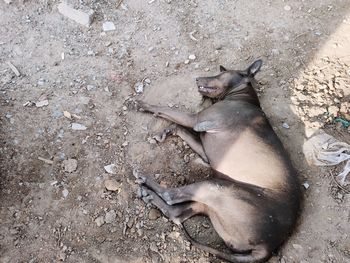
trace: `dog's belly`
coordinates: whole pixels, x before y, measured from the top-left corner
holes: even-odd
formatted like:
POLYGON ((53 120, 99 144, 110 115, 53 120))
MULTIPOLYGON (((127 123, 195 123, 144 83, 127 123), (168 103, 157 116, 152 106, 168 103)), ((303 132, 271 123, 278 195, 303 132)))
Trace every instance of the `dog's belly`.
POLYGON ((286 182, 287 171, 282 159, 270 146, 265 143, 251 131, 248 129, 240 134, 238 138, 229 137, 226 135, 221 136, 220 134, 206 134, 202 144, 209 159, 210 164, 213 169, 230 177, 235 180, 259 186, 264 188, 277 189, 283 188, 286 182))

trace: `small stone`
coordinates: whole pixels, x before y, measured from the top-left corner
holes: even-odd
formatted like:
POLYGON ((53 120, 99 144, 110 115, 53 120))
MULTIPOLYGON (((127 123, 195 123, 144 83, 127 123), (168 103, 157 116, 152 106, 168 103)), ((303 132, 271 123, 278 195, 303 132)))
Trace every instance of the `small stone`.
POLYGON ((43 86, 45 84, 45 80, 41 78, 40 78, 37 83, 39 86, 43 86))
POLYGON ((297 244, 292 244, 293 248, 297 250, 303 250, 303 247, 301 245, 297 244))
POLYGON ((105 171, 110 174, 114 174, 118 173, 116 172, 117 166, 115 164, 112 164, 104 166, 105 171))
POLYGON ((197 57, 193 54, 189 55, 188 59, 189 57, 189 60, 195 60, 196 58, 197 57))
POLYGON ((87 87, 86 87, 88 91, 91 91, 96 89, 97 88, 93 85, 87 85, 87 87))
POLYGON ((152 81, 148 78, 147 78, 143 81, 147 84, 150 84, 151 82, 152 81))
POLYGON ((127 141, 125 141, 122 145, 122 147, 124 147, 128 146, 129 142, 127 141))
POLYGON ((310 187, 309 183, 308 182, 304 182, 303 185, 306 190, 310 187))
POLYGON ((340 109, 336 106, 330 106, 329 108, 328 106, 328 111, 329 115, 333 115, 331 116, 335 117, 337 116, 340 109))
POLYGON ((125 106, 122 107, 123 111, 127 111, 128 108, 125 106))
POLYGON ((88 129, 87 128, 87 127, 81 124, 77 123, 72 123, 71 126, 72 129, 75 130, 80 130, 80 131, 88 129))
POLYGON ((65 190, 62 190, 62 194, 65 199, 68 195, 69 193, 69 191, 67 189, 63 189, 65 190))
POLYGON ((42 107, 49 105, 49 103, 47 99, 45 100, 44 100, 34 103, 37 105, 35 106, 39 108, 42 107))
POLYGON ((103 23, 103 31, 105 32, 109 31, 113 31, 117 29, 116 28, 113 22, 107 21, 103 23))
POLYGON ((188 59, 184 61, 184 64, 189 64, 190 63, 190 59, 189 61, 188 59))
POLYGON ((158 212, 160 211, 154 208, 151 208, 149 212, 148 216, 150 220, 155 220, 161 216, 160 212, 158 212))
POLYGON ((107 190, 111 191, 115 191, 119 190, 120 186, 120 185, 117 181, 113 179, 108 179, 110 180, 106 180, 104 183, 105 186, 107 190))
POLYGON ((63 111, 63 114, 66 118, 71 119, 72 118, 71 113, 67 111, 63 111))
POLYGON ((190 160, 190 158, 188 154, 187 153, 184 157, 185 164, 186 162, 187 164, 190 160))
POLYGON ((65 172, 71 173, 75 171, 77 168, 77 160, 75 159, 68 159, 64 161, 63 162, 63 167, 64 165, 65 172))
POLYGON ((284 122, 282 125, 283 128, 288 129, 291 127, 287 124, 289 123, 284 122))
POLYGON ((138 93, 143 93, 144 87, 143 83, 141 82, 137 82, 134 87, 134 88, 137 94, 138 93))
POLYGON ((150 137, 147 139, 150 144, 157 144, 157 141, 153 138, 150 137))
POLYGON ((116 212, 114 210, 110 210, 112 211, 107 212, 105 216, 105 223, 110 224, 114 222, 116 218, 116 212))
POLYGON ((74 20, 74 21, 87 27, 89 27, 92 22, 94 15, 94 11, 92 10, 87 11, 89 12, 85 12, 78 10, 77 10, 71 7, 65 2, 63 0, 58 6, 58 10, 61 14, 70 19, 74 20))
POLYGON ((95 220, 95 222, 99 228, 101 226, 105 223, 104 217, 102 216, 97 217, 95 220))
POLYGON ((291 10, 291 6, 287 5, 285 5, 284 8, 285 11, 290 11, 291 10))

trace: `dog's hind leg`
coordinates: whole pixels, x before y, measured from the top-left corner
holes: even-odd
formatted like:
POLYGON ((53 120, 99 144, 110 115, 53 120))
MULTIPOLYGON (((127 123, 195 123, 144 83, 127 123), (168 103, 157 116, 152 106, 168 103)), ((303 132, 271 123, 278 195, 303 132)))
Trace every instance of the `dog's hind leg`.
POLYGON ((180 224, 189 218, 196 214, 201 214, 205 212, 205 205, 197 202, 187 202, 182 204, 172 205, 174 206, 169 205, 154 192, 144 186, 142 191, 144 195, 143 199, 145 202, 149 202, 156 206, 165 216, 171 220, 176 224, 180 224))
POLYGON ((145 185, 156 193, 160 197, 169 205, 172 205, 184 202, 193 201, 201 202, 202 203, 206 203, 208 197, 214 195, 214 196, 220 194, 222 184, 217 182, 220 180, 210 180, 199 182, 184 186, 175 188, 166 188, 159 185, 155 180, 148 176, 142 176, 142 175, 138 177, 141 179, 141 183, 145 185))

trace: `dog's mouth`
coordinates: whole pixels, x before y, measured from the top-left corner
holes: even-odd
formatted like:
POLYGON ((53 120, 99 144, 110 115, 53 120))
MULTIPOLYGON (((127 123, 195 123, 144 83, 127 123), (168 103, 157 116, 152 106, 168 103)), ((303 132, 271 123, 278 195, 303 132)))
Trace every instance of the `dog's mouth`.
POLYGON ((212 92, 216 90, 216 88, 207 86, 198 86, 198 90, 201 92, 206 92, 204 93, 212 92))

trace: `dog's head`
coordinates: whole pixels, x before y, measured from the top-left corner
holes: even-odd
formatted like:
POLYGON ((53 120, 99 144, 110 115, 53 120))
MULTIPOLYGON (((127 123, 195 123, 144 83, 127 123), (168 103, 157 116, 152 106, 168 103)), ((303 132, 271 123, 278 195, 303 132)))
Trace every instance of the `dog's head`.
POLYGON ((196 81, 198 88, 199 93, 206 97, 213 98, 211 99, 221 98, 227 94, 227 93, 241 85, 241 84, 250 82, 256 74, 260 69, 262 65, 262 60, 259 59, 254 62, 245 70, 227 70, 222 66, 220 66, 220 74, 210 77, 202 77, 196 78, 196 81))

